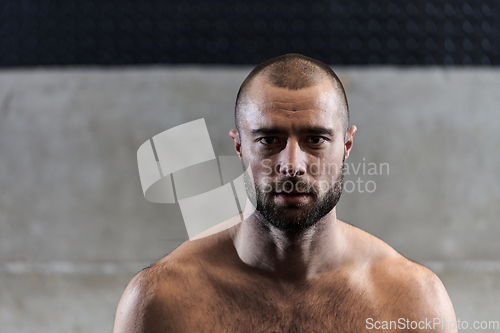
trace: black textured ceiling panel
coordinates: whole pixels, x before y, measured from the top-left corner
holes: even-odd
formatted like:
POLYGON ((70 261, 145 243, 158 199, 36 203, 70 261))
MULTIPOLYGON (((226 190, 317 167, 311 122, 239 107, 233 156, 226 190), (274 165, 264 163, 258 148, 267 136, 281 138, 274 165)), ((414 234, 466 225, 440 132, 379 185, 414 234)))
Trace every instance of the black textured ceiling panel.
POLYGON ((404 0, 354 1, 233 1, 217 0, 209 1, 170 1, 148 0, 137 1, 59 0, 5 0, 0 2, 0 66, 67 65, 97 64, 108 65, 170 63, 255 64, 271 57, 290 52, 298 52, 332 64, 468 65, 500 65, 500 0, 478 1, 408 1, 404 0))

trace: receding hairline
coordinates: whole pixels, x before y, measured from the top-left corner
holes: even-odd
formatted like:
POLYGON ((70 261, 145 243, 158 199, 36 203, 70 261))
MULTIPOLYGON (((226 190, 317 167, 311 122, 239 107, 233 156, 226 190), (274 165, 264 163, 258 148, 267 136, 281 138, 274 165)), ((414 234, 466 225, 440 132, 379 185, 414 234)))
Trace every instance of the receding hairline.
POLYGON ((341 103, 341 112, 344 119, 345 132, 349 122, 349 112, 346 94, 343 86, 340 80, 333 70, 327 65, 315 59, 298 54, 286 54, 284 55, 270 59, 260 64, 253 69, 242 83, 238 92, 235 105, 235 122, 236 128, 239 132, 239 110, 243 100, 247 97, 249 91, 256 77, 260 78, 265 82, 277 87, 284 88, 291 90, 297 90, 318 85, 328 80, 332 83, 341 103))

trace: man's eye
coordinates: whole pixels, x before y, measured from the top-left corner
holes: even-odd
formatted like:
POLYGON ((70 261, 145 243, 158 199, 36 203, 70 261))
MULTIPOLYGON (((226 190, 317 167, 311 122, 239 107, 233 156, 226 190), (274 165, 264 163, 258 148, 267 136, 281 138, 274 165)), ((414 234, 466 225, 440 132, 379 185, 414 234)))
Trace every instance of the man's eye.
POLYGON ((315 144, 319 144, 325 141, 326 140, 322 137, 320 136, 311 136, 309 140, 310 140, 311 143, 315 144))
POLYGON ((272 137, 264 137, 260 139, 259 138, 259 142, 260 142, 267 145, 276 143, 277 142, 276 138, 272 137))

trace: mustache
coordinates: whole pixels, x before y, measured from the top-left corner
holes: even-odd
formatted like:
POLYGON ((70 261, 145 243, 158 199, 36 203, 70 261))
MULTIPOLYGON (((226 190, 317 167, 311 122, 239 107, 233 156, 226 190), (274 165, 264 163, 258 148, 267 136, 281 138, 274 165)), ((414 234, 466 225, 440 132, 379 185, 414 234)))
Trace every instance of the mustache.
POLYGON ((318 191, 314 183, 309 183, 304 179, 300 177, 292 177, 286 176, 281 178, 270 181, 265 183, 266 185, 271 187, 271 191, 276 193, 285 192, 297 191, 297 192, 310 194, 317 195, 318 191))

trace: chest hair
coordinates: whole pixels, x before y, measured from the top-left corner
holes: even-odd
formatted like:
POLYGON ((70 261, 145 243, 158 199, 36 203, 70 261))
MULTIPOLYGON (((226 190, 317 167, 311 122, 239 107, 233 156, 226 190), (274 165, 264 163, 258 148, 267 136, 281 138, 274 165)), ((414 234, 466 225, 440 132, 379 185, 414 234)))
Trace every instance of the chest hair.
POLYGON ((346 278, 338 277, 332 282, 305 286, 301 288, 283 288, 253 281, 222 279, 207 278, 203 294, 196 298, 197 315, 193 316, 186 323, 193 331, 202 332, 247 332, 251 333, 288 332, 358 332, 366 329, 366 318, 379 318, 381 306, 380 301, 373 298, 371 294, 365 290, 361 290, 348 282, 346 278))

